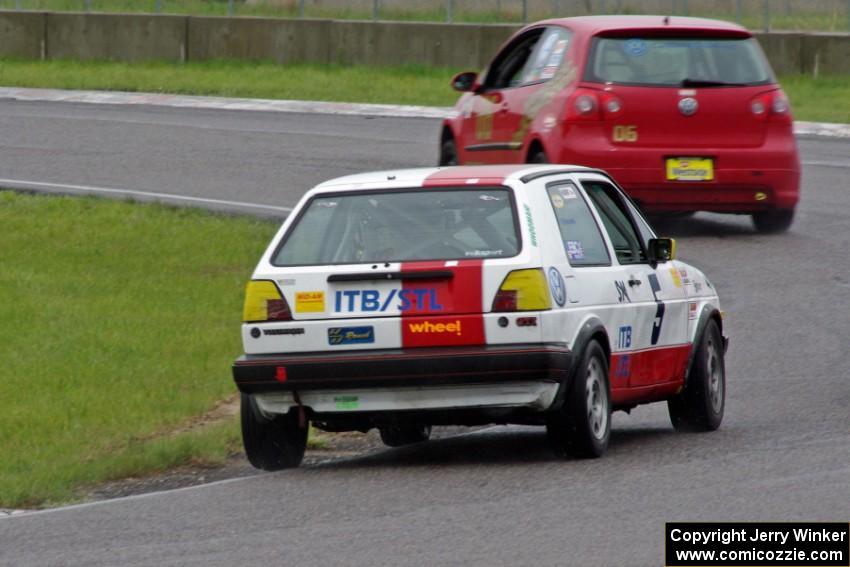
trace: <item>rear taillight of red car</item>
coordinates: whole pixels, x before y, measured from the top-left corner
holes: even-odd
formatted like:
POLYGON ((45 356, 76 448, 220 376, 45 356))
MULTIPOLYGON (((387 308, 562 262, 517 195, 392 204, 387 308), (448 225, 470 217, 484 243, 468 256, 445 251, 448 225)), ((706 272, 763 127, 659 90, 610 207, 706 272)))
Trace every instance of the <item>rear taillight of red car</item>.
POLYGON ((777 90, 761 94, 753 98, 750 103, 750 110, 754 118, 763 121, 768 121, 791 122, 791 116, 790 107, 786 94, 781 90, 777 90))
POLYGON ((623 103, 621 99, 612 93, 583 88, 577 88, 569 98, 567 102, 566 115, 566 120, 573 121, 595 121, 613 119, 619 117, 623 112, 623 103))

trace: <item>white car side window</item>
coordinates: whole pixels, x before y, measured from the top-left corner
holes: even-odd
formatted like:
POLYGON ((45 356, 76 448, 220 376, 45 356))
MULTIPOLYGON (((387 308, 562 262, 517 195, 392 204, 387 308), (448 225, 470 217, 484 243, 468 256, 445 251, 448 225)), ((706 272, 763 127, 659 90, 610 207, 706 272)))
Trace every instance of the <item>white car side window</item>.
POLYGON ((609 266, 611 262, 605 242, 599 227, 586 202, 575 185, 568 181, 561 181, 547 185, 547 192, 557 220, 561 237, 570 265, 575 267, 582 266, 609 266))

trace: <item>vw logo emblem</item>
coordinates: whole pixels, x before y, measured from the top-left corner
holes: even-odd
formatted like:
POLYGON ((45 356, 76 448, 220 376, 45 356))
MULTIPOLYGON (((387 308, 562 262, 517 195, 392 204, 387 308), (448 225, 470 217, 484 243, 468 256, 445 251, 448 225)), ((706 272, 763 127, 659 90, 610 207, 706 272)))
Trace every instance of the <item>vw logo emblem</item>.
POLYGON ((697 100, 691 97, 687 97, 680 100, 678 104, 678 108, 683 115, 688 116, 694 115, 698 108, 697 100))
POLYGON ((566 302, 566 287, 559 271, 555 267, 551 267, 548 272, 549 283, 553 298, 558 306, 563 306, 566 302))

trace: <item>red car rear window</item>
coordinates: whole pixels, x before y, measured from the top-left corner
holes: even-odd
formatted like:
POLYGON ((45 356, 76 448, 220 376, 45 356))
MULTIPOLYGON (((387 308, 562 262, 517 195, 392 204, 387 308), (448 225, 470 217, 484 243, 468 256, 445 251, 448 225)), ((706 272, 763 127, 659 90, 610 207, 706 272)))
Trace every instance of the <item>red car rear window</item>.
POLYGON ((770 69, 754 38, 671 37, 596 37, 593 42, 584 80, 593 82, 651 86, 704 87, 745 86, 769 84, 775 81, 770 69))

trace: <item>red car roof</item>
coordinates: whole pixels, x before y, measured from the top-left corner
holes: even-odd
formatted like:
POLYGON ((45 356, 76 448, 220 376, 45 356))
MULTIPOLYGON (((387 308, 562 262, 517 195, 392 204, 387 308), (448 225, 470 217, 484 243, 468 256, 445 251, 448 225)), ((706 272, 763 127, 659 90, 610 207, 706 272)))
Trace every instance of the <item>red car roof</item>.
POLYGON ((592 35, 607 32, 648 30, 669 32, 676 31, 701 32, 721 32, 725 35, 744 37, 751 37, 750 31, 735 23, 711 19, 676 16, 659 15, 655 16, 637 15, 611 15, 607 16, 588 16, 552 19, 536 23, 558 24, 592 35))

